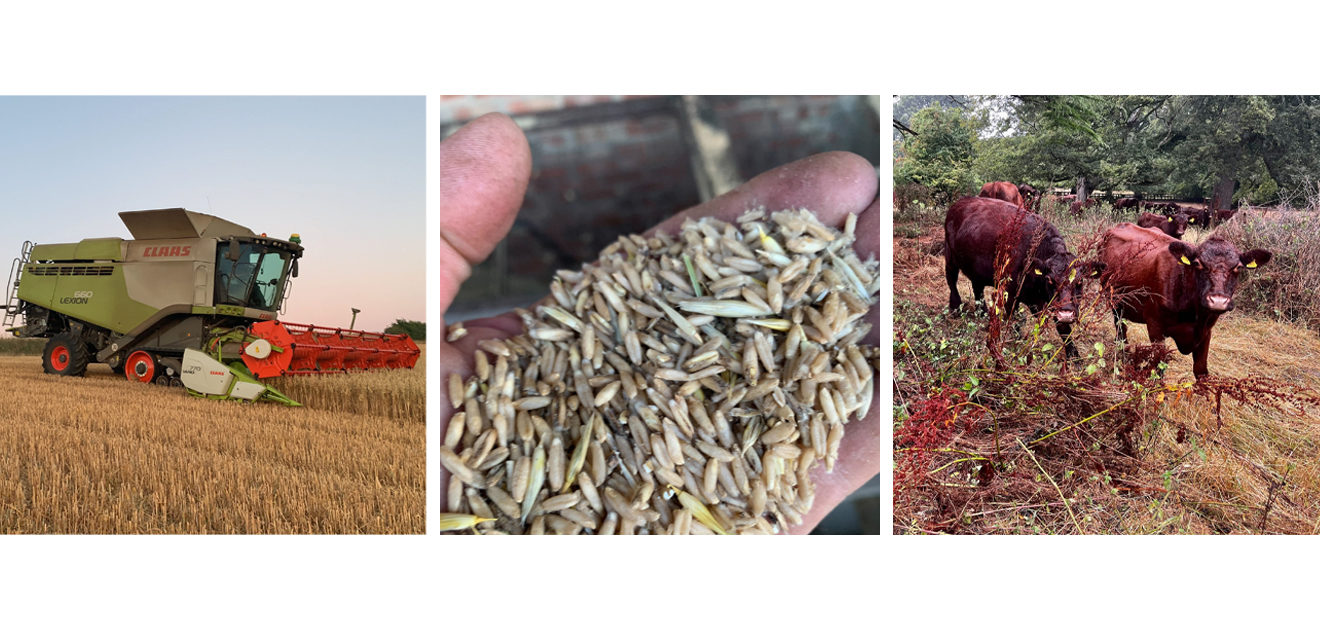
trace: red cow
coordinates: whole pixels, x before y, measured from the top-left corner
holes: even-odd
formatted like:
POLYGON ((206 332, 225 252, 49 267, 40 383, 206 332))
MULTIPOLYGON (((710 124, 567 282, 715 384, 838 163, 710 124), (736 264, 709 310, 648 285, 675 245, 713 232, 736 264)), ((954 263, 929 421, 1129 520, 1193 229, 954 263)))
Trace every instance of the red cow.
POLYGON ((1190 226, 1202 228, 1208 228, 1212 216, 1209 210, 1205 209, 1189 208, 1182 210, 1188 215, 1188 222, 1190 226))
POLYGON ((997 199, 1005 201, 1013 204, 1020 208, 1026 208, 1026 205, 1020 192, 1017 186, 1010 182, 1004 181, 997 181, 984 184, 980 192, 979 197, 997 199))
POLYGON ((1038 205, 1040 198, 1039 190, 1027 184, 1020 184, 1017 189, 1023 200, 1025 208, 1034 211, 1038 210, 1038 205))
POLYGON ((1188 216, 1181 212, 1169 217, 1147 212, 1141 214, 1137 222, 1139 227, 1156 229, 1176 239, 1181 239, 1188 226, 1188 216))
POLYGON ((1233 218, 1238 211, 1235 209, 1229 209, 1225 210, 1216 210, 1214 218, 1216 223, 1223 223, 1233 218))
POLYGON ((1207 361, 1212 328, 1222 314, 1233 309, 1232 300, 1241 272, 1268 263, 1272 253, 1258 248, 1241 254, 1234 245, 1215 235, 1198 247, 1154 230, 1127 223, 1121 223, 1106 232, 1101 242, 1100 258, 1107 268, 1103 282, 1115 292, 1115 325, 1120 344, 1126 344, 1126 326, 1123 319, 1146 324, 1151 343, 1162 343, 1166 337, 1172 337, 1180 353, 1193 355, 1193 374, 1199 379, 1208 374, 1207 361))
POLYGON ((1011 317, 1019 303, 1025 304, 1035 315, 1050 308, 1069 357, 1078 355, 1070 337, 1072 324, 1077 320, 1083 278, 1097 276, 1102 267, 1095 263, 1080 263, 1068 250, 1066 244, 1054 226, 1039 216, 1003 201, 978 197, 960 199, 948 209, 945 226, 946 279, 950 290, 949 309, 955 313, 963 303, 956 287, 959 273, 967 276, 973 285, 973 301, 980 302, 985 287, 994 285, 996 249, 1001 242, 1010 247, 1005 318, 1011 317), (1039 241, 1032 253, 1033 241, 1039 241))
POLYGON ((1122 198, 1115 201, 1114 208, 1118 210, 1134 209, 1140 207, 1141 201, 1134 197, 1132 198, 1122 198))
POLYGON ((1083 209, 1087 209, 1092 208, 1098 205, 1098 201, 1094 199, 1088 199, 1084 201, 1073 201, 1069 207, 1070 212, 1075 215, 1080 215, 1083 209))

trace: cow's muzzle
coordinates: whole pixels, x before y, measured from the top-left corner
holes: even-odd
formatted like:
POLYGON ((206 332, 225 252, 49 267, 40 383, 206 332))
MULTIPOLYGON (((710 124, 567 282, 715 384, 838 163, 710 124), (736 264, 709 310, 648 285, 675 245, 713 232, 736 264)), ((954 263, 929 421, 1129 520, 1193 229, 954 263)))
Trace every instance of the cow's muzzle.
POLYGON ((1076 320, 1076 311, 1072 309, 1059 309, 1054 316, 1059 323, 1074 323, 1076 320))
POLYGON ((1220 295, 1207 295, 1207 304, 1210 309, 1218 311, 1228 311, 1231 307, 1231 297, 1220 295))

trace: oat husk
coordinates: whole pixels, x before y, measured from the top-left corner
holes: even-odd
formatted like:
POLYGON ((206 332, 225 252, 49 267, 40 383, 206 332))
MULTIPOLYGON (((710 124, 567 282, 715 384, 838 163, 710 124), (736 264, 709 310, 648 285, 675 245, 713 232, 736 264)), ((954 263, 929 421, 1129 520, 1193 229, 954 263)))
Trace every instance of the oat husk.
POLYGON ((809 473, 820 464, 832 471, 847 421, 864 416, 873 402, 878 349, 858 344, 871 327, 863 318, 879 291, 878 262, 860 260, 853 250, 855 217, 848 217, 843 231, 821 224, 808 209, 777 211, 751 210, 732 224, 711 218, 685 222, 679 235, 624 236, 579 271, 560 271, 551 284, 551 298, 533 311, 518 310, 528 332, 506 340, 482 340, 475 358, 477 373, 464 382, 449 382, 455 413, 438 459, 452 474, 446 506, 454 514, 472 516, 452 530, 472 533, 644 534, 777 533, 798 522, 812 507, 816 489, 809 473))

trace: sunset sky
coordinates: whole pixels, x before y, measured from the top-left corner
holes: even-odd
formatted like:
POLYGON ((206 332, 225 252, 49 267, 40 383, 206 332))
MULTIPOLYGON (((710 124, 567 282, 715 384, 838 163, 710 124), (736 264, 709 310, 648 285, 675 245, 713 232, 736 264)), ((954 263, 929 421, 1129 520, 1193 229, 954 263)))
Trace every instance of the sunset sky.
POLYGON ((305 249, 282 321, 348 327, 352 306, 361 309, 356 327, 377 332, 397 318, 425 320, 425 98, 419 97, 0 97, 0 259, 6 272, 26 239, 39 243, 75 242, 87 237, 131 237, 117 215, 119 211, 179 207, 214 215, 280 239, 299 232, 305 249))

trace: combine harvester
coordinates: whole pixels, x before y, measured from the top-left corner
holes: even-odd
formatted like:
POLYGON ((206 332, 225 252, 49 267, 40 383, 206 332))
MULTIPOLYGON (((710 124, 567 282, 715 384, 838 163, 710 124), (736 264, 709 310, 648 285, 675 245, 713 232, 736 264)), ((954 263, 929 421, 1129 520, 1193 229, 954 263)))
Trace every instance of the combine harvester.
POLYGON ((320 374, 379 368, 413 368, 420 352, 410 337, 275 321, 287 295, 287 281, 298 274, 298 260, 304 250, 297 233, 284 242, 213 216, 175 208, 119 213, 134 240, 97 238, 66 244, 25 245, 11 268, 3 325, 17 337, 49 339, 42 355, 46 373, 81 377, 90 363, 103 362, 132 381, 184 386, 194 395, 219 399, 270 400, 292 405, 298 404, 258 380, 286 374, 320 374), (13 326, 21 314, 24 325, 13 326))

